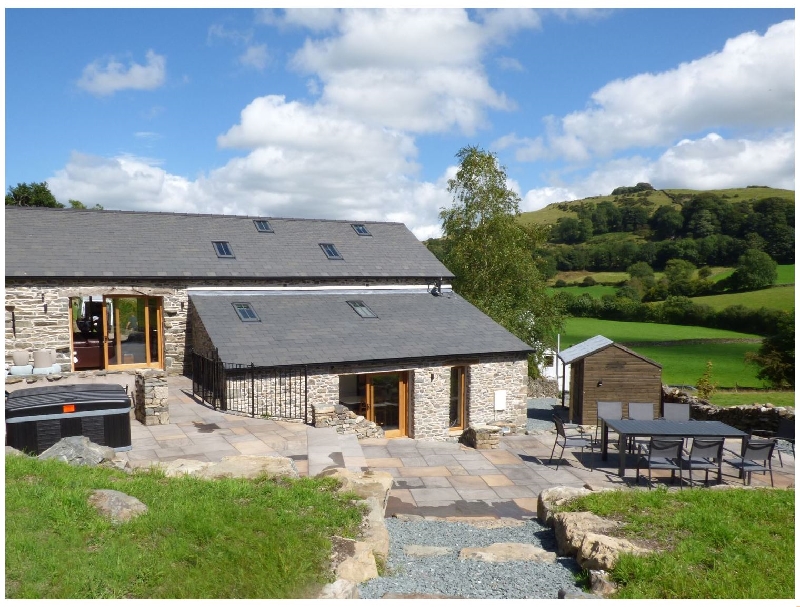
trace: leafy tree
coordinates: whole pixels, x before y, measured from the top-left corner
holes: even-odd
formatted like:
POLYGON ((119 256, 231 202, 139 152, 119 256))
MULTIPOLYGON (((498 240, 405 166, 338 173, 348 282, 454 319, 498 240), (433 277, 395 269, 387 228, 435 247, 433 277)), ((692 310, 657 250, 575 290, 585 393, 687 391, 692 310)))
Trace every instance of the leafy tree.
POLYGON ((553 241, 569 244, 575 244, 585 242, 592 234, 592 224, 590 220, 586 219, 578 219, 570 217, 562 218, 557 219, 556 225, 552 227, 551 237, 553 241))
POLYGON ((32 206, 56 208, 64 208, 63 204, 59 203, 49 189, 47 182, 38 183, 34 182, 32 183, 19 183, 14 187, 9 186, 5 201, 5 205, 26 206, 32 206))
POLYGON ((735 270, 731 278, 731 282, 735 288, 743 290, 756 290, 765 288, 775 283, 777 279, 777 264, 766 252, 755 250, 749 250, 740 257, 735 270))
POLYGON ((746 354, 745 361, 760 366, 757 377, 765 381, 772 387, 778 388, 795 387, 795 368, 794 359, 795 341, 794 310, 792 314, 781 317, 775 325, 775 334, 764 339, 757 353, 750 352, 746 354))
POLYGON ((454 197, 453 205, 440 211, 444 236, 448 243, 444 263, 455 274, 454 289, 464 298, 535 349, 534 361, 539 362, 544 348, 554 345, 556 332, 562 327, 562 307, 555 298, 549 296, 531 251, 542 245, 547 237, 546 228, 518 223, 520 197, 508 187, 505 169, 498 162, 494 154, 473 146, 461 148, 457 155, 460 163, 456 176, 448 181, 448 190, 454 197))
POLYGON ((668 205, 664 205, 657 208, 649 220, 649 224, 654 231, 658 239, 662 240, 674 237, 679 234, 683 226, 684 219, 681 213, 674 208, 668 205))
MULTIPOLYGON (((89 209, 82 202, 72 199, 67 200, 71 208, 76 209, 84 209, 82 210, 89 209)), ((98 203, 91 207, 91 210, 102 210, 105 208, 98 203)))

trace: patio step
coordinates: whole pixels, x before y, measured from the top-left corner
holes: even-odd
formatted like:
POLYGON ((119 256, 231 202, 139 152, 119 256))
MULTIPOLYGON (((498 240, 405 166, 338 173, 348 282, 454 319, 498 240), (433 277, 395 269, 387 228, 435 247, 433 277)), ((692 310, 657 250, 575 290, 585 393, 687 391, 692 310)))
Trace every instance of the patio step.
POLYGON ((343 467, 355 472, 359 472, 366 467, 366 460, 355 434, 340 434, 333 428, 320 428, 308 427, 307 432, 308 464, 308 476, 315 476, 327 468, 334 467, 343 467))

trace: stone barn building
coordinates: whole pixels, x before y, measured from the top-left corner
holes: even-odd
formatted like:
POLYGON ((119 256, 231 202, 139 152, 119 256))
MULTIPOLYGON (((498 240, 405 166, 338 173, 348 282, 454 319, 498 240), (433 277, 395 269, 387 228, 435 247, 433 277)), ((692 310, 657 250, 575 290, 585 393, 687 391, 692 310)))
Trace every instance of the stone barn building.
POLYGON ((62 372, 127 373, 149 368, 191 376, 202 398, 220 409, 249 416, 295 417, 310 423, 324 412, 349 408, 356 420, 371 422, 387 435, 451 441, 470 425, 498 421, 525 427, 528 356, 533 349, 465 301, 449 288, 452 275, 403 224, 215 215, 6 207, 5 350, 7 373, 30 373, 29 357, 44 361, 42 351, 49 350, 62 372))

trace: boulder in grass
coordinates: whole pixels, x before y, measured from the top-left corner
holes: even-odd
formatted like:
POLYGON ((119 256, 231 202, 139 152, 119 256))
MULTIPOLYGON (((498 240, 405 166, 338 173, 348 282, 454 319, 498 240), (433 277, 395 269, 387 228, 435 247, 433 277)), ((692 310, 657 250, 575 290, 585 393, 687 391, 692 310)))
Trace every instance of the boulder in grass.
POLYGON ((199 478, 208 479, 215 479, 228 477, 253 479, 263 475, 270 477, 285 477, 298 478, 299 474, 295 468, 293 460, 287 457, 275 456, 263 456, 237 455, 237 456, 224 456, 221 461, 199 470, 193 474, 199 478))
POLYGON ((146 505, 136 498, 115 490, 94 490, 90 496, 88 501, 92 505, 104 516, 108 518, 115 523, 121 523, 126 522, 148 511, 148 509, 146 505))
POLYGON ((56 459, 74 465, 96 466, 103 463, 112 462, 116 454, 112 448, 94 443, 86 436, 72 436, 63 438, 54 445, 40 454, 37 458, 41 460, 56 459))

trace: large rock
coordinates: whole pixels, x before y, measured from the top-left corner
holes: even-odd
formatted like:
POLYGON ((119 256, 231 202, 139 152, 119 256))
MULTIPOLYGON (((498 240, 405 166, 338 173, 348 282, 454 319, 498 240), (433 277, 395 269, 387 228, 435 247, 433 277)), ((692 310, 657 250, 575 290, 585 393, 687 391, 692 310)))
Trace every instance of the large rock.
POLYGON ((533 545, 520 543, 496 543, 486 547, 471 547, 463 548, 459 554, 459 560, 477 560, 485 562, 532 561, 546 563, 556 563, 556 554, 533 545))
POLYGON ((360 596, 357 584, 351 581, 343 579, 337 579, 334 583, 325 585, 317 598, 322 599, 360 599, 360 596))
POLYGON ((393 478, 389 472, 368 470, 362 473, 356 473, 344 468, 329 468, 316 476, 322 477, 333 477, 341 481, 341 491, 351 491, 363 499, 376 498, 383 508, 385 508, 388 493, 392 486, 393 478))
POLYGON ((558 507, 575 498, 590 494, 592 492, 585 488, 558 486, 543 490, 538 496, 537 507, 537 519, 541 524, 553 527, 552 517, 554 510, 558 507))
POLYGON ((577 590, 571 590, 562 588, 558 592, 558 599, 576 599, 580 600, 589 599, 602 599, 603 597, 596 595, 587 593, 577 590))
POLYGON ((630 553, 636 555, 644 555, 651 552, 625 539, 589 532, 585 534, 578 551, 577 558, 578 564, 585 569, 592 570, 611 570, 615 567, 621 552, 630 553))
POLYGON ((576 556, 586 534, 603 532, 618 527, 619 523, 598 516, 590 512, 561 512, 552 516, 559 554, 565 556, 576 556))
POLYGON ((96 466, 105 462, 111 462, 115 456, 115 451, 111 448, 91 442, 87 436, 70 436, 62 439, 38 456, 39 460, 56 459, 74 465, 96 466))
POLYGON ((148 509, 146 505, 136 498, 115 490, 94 490, 88 500, 102 515, 108 518, 113 522, 118 523, 126 522, 148 511, 148 509))
POLYGON ((197 471, 195 477, 206 479, 215 479, 228 477, 253 479, 263 475, 270 477, 286 477, 299 478, 298 473, 291 458, 276 456, 264 456, 238 455, 236 456, 224 456, 220 462, 213 463, 209 466, 197 471))
POLYGON ((334 537, 334 550, 338 553, 337 560, 341 559, 335 567, 336 577, 358 584, 374 578, 378 577, 377 564, 370 546, 366 543, 346 538, 334 537))
POLYGON ((21 456, 25 456, 26 454, 22 451, 14 448, 10 446, 6 446, 5 449, 5 454, 8 455, 21 456))
POLYGON ((590 570, 590 578, 592 593, 605 597, 616 593, 618 589, 617 585, 611 581, 608 571, 604 570, 590 570))
POLYGON ((385 560, 388 558, 390 540, 388 531, 386 528, 384 518, 384 507, 382 502, 377 497, 370 497, 360 503, 367 504, 368 512, 364 519, 362 529, 362 540, 369 545, 375 555, 385 560))
POLYGON ((195 475, 199 472, 211 466, 211 462, 203 462, 198 460, 186 459, 177 459, 172 461, 158 463, 157 467, 162 470, 167 477, 176 477, 186 475, 195 475))

